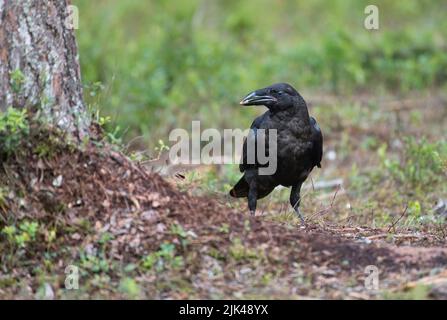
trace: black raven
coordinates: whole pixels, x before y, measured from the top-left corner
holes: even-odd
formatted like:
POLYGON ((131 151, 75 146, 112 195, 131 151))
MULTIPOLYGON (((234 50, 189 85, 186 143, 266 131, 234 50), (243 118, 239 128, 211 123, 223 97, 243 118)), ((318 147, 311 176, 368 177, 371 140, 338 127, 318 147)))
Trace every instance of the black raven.
MULTIPOLYGON (((290 203, 304 224, 304 219, 299 209, 300 201, 300 192, 301 186, 315 166, 321 168, 321 164, 323 149, 323 139, 321 130, 315 119, 309 116, 307 105, 303 98, 291 85, 284 83, 278 83, 262 89, 257 90, 247 95, 239 104, 246 106, 255 105, 265 105, 269 110, 253 121, 249 135, 244 141, 243 154, 239 170, 245 174, 229 193, 234 197, 247 197, 250 213, 255 214, 257 200, 267 196, 276 186, 280 185, 291 188, 290 203), (259 175, 259 169, 263 166, 255 155, 254 161, 248 161, 247 139, 260 139, 261 136, 256 134, 259 129, 265 129, 265 135, 261 137, 265 140, 265 147, 267 155, 269 151, 269 130, 276 129, 277 138, 276 142, 277 166, 275 173, 268 175, 259 175)), ((259 141, 255 141, 255 145, 259 147, 259 141)))

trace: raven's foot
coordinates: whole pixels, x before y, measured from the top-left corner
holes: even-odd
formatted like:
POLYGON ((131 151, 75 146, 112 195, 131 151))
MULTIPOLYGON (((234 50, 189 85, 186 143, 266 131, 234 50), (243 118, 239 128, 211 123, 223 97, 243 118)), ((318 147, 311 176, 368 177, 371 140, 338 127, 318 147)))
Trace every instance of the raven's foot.
POLYGON ((250 213, 251 216, 255 216, 255 210, 251 210, 250 213))
POLYGON ((295 210, 300 219, 302 226, 306 226, 306 223, 304 217, 301 212, 299 208, 295 208, 295 210))

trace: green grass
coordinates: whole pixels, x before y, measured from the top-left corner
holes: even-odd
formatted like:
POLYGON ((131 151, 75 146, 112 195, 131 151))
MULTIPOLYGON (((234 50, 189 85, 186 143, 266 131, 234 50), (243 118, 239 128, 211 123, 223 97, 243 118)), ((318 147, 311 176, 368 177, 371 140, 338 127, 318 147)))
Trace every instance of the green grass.
POLYGON ((7 156, 14 152, 17 147, 22 139, 28 134, 29 128, 27 116, 27 112, 25 109, 21 110, 10 107, 4 112, 0 112, 0 158, 7 156))
POLYGON ((430 143, 424 138, 418 140, 412 137, 409 137, 404 140, 402 153, 397 157, 386 153, 386 145, 379 149, 379 154, 385 174, 389 174, 397 184, 408 192, 414 193, 417 192, 430 192, 446 179, 446 171, 447 145, 446 141, 441 141, 434 143, 430 143))
POLYGON ((447 78, 447 57, 444 53, 447 25, 444 18, 445 4, 441 2, 419 1, 376 1, 380 11, 380 30, 371 32, 363 28, 364 10, 369 1, 274 1, 261 0, 241 1, 186 1, 179 3, 160 1, 102 1, 74 0, 80 11, 80 28, 77 34, 86 98, 90 105, 101 106, 101 111, 122 127, 128 140, 143 134, 146 143, 153 147, 160 138, 165 140, 169 131, 177 127, 189 128, 191 120, 200 119, 204 126, 218 128, 247 127, 251 118, 259 111, 254 108, 240 109, 237 103, 243 95, 253 89, 280 81, 289 81, 301 91, 349 93, 366 90, 376 92, 390 91, 409 92, 442 86, 447 78))

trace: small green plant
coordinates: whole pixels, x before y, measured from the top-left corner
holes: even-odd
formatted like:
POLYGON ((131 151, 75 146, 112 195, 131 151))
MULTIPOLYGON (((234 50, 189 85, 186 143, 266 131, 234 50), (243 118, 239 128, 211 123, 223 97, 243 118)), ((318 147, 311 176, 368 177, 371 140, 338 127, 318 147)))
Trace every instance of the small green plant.
POLYGON ((155 266, 155 270, 159 272, 168 269, 172 269, 176 270, 182 268, 184 265, 184 260, 182 256, 175 255, 175 248, 174 244, 169 243, 165 243, 161 244, 159 250, 146 256, 142 260, 142 266, 148 270, 152 270, 155 266))
POLYGON ((112 120, 110 116, 104 116, 106 117, 100 116, 98 116, 98 124, 103 127, 104 126, 112 122, 112 120))
POLYGON ((108 261, 103 253, 95 254, 88 254, 82 251, 80 255, 81 267, 86 270, 89 270, 94 273, 100 273, 102 272, 107 273, 110 269, 109 261, 108 261))
POLYGON ((104 246, 112 240, 114 239, 114 235, 108 232, 103 232, 105 233, 102 233, 100 238, 98 242, 103 246, 104 246))
POLYGON ((10 242, 14 240, 14 235, 15 235, 17 230, 15 226, 7 226, 2 229, 2 232, 7 238, 10 242))
POLYGON ((15 69, 17 70, 12 71, 10 75, 11 83, 11 87, 14 93, 19 93, 21 90, 25 81, 25 77, 21 70, 19 69, 15 69))
POLYGON ((48 243, 48 244, 52 244, 56 239, 57 236, 56 229, 51 229, 47 231, 46 235, 46 239, 48 243))
POLYGON ((187 238, 187 233, 183 228, 181 225, 177 224, 173 224, 171 227, 171 233, 180 237, 181 238, 187 238))
POLYGON ((99 95, 105 88, 105 87, 101 82, 97 81, 98 82, 92 82, 94 83, 84 85, 84 88, 90 97, 95 97, 99 95))
POLYGON ((225 261, 226 259, 226 258, 225 254, 221 251, 215 248, 212 247, 208 249, 208 254, 209 256, 214 258, 215 259, 225 261))
POLYGON ((0 152, 10 155, 15 149, 18 145, 23 137, 29 133, 29 126, 25 109, 21 110, 10 107, 4 113, 0 113, 0 152))
POLYGON ((161 139, 159 139, 158 142, 158 146, 155 147, 155 151, 159 152, 158 153, 158 158, 160 158, 160 157, 164 151, 168 151, 170 149, 168 145, 166 145, 164 141, 161 139))
POLYGON ((38 156, 39 158, 43 158, 51 156, 52 152, 52 150, 49 144, 45 143, 41 143, 36 146, 34 151, 38 156))
POLYGON ((106 136, 108 140, 111 144, 119 146, 122 145, 123 133, 120 126, 116 126, 113 130, 114 131, 108 131, 106 134, 106 136))
POLYGON ((120 281, 119 290, 127 296, 128 298, 133 299, 137 299, 140 295, 140 288, 135 280, 127 277, 125 278, 124 278, 120 281))
POLYGON ((146 256, 142 259, 142 265, 144 268, 149 270, 153 268, 153 267, 156 263, 158 260, 158 255, 153 253, 146 256))
POLYGON ((35 241, 38 233, 39 225, 37 222, 31 222, 25 221, 19 225, 18 229, 14 226, 7 226, 2 229, 2 232, 6 237, 11 245, 15 245, 21 248, 26 247, 28 243, 35 241))
POLYGON ((425 300, 429 298, 429 293, 430 291, 428 286, 421 284, 419 284, 414 287, 410 288, 409 289, 405 291, 393 292, 386 291, 382 294, 384 299, 395 300, 425 300))
POLYGON ((28 234, 31 240, 35 240, 39 226, 40 225, 36 222, 30 222, 26 221, 21 224, 20 225, 19 227, 22 232, 28 234))
POLYGON ((235 259, 236 261, 247 260, 253 259, 262 258, 262 255, 258 255, 260 254, 256 250, 249 248, 243 244, 240 238, 237 238, 233 239, 232 244, 229 249, 229 253, 231 257, 235 259))
POLYGON ((82 250, 80 253, 80 265, 84 270, 88 270, 94 273, 107 273, 114 270, 115 266, 111 260, 109 260, 106 254, 107 250, 106 247, 110 242, 113 238, 113 235, 108 232, 103 232, 100 236, 99 240, 97 241, 97 245, 89 250, 82 250))
POLYGON ((173 224, 171 227, 171 232, 172 234, 177 236, 183 248, 185 248, 188 244, 189 243, 187 237, 188 239, 188 234, 180 224, 173 224))
POLYGON ((409 215, 415 218, 419 218, 421 216, 422 212, 422 210, 420 202, 416 200, 417 201, 410 201, 408 205, 408 209, 409 215))
POLYGON ((230 228, 229 224, 225 223, 223 223, 219 228, 219 232, 225 233, 228 234, 230 230, 230 228))
POLYGON ((413 138, 408 138, 404 140, 404 148, 402 154, 399 158, 389 158, 386 149, 386 144, 379 148, 378 152, 383 166, 391 177, 400 185, 408 189, 415 189, 420 190, 428 188, 436 187, 436 183, 442 182, 445 177, 446 172, 445 168, 445 164, 442 159, 447 155, 447 144, 444 142, 434 143, 430 143, 425 139, 417 140, 413 138))

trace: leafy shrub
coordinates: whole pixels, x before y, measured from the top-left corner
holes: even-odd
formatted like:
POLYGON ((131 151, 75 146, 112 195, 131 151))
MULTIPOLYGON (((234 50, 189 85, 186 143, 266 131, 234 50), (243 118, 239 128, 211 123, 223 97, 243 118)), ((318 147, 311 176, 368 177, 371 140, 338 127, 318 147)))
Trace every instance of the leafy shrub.
POLYGON ((150 270, 155 267, 155 271, 162 271, 166 269, 181 269, 184 265, 184 261, 183 257, 179 255, 175 255, 175 245, 171 243, 164 243, 160 245, 160 250, 152 253, 146 256, 142 260, 142 265, 145 269, 150 270))
POLYGON ((21 248, 25 248, 27 244, 36 240, 37 234, 40 225, 36 222, 31 222, 25 221, 19 225, 18 230, 14 225, 4 227, 1 233, 6 236, 11 246, 17 246, 21 248))
POLYGON ((27 119, 27 114, 25 109, 21 110, 10 107, 6 112, 0 113, 0 155, 10 155, 15 149, 18 145, 22 138, 29 133, 29 127, 27 119))
POLYGON ((413 137, 404 139, 403 151, 399 158, 390 158, 386 151, 386 146, 379 149, 379 154, 383 166, 388 174, 393 178, 395 182, 409 190, 414 189, 420 190, 423 188, 426 190, 436 188, 436 184, 446 180, 446 175, 447 142, 430 143, 425 139, 417 140, 413 137))

